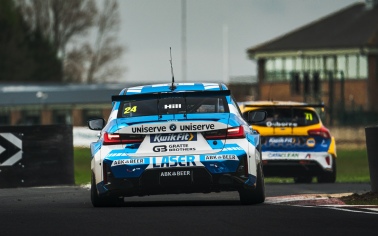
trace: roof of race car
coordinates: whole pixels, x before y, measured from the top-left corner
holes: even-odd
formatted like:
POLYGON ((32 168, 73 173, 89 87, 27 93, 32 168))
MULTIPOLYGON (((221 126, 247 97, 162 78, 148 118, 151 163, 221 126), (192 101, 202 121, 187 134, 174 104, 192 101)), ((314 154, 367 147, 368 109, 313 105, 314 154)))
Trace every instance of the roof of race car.
POLYGON ((156 84, 140 86, 132 87, 123 89, 120 94, 121 95, 144 94, 149 93, 170 92, 175 91, 173 92, 194 91, 214 91, 225 90, 229 89, 224 84, 220 83, 176 83, 175 85, 175 89, 173 90, 172 91, 170 82, 165 84, 156 84))

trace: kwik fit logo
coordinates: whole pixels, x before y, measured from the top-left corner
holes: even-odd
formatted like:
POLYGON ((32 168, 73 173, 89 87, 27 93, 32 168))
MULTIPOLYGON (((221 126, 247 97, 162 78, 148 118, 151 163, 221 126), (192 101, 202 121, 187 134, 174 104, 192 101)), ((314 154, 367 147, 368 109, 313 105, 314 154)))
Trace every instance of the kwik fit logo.
POLYGON ((190 141, 195 141, 197 140, 197 136, 196 133, 189 133, 185 132, 187 133, 180 133, 162 134, 155 134, 150 136, 150 141, 151 143, 170 142, 190 141))

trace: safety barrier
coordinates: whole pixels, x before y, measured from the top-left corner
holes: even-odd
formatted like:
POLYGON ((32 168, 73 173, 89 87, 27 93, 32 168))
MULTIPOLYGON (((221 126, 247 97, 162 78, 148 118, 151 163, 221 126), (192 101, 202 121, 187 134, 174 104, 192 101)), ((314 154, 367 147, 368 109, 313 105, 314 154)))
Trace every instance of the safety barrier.
POLYGON ((39 126, 0 126, 0 188, 25 187, 40 186, 63 185, 70 185, 74 184, 73 140, 72 129, 72 125, 41 125, 39 126))
POLYGON ((366 127, 365 130, 366 142, 368 158, 370 176, 371 184, 371 188, 372 192, 378 192, 378 126, 373 126, 371 127, 366 127))

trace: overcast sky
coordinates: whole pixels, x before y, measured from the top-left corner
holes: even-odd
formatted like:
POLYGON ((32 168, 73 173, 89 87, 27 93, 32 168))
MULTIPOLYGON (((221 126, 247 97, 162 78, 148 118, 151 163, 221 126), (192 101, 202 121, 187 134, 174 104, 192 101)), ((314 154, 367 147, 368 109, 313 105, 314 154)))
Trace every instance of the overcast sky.
MULTIPOLYGON (((201 81, 223 82, 227 76, 249 76, 257 74, 255 63, 247 58, 246 50, 251 47, 284 34, 297 28, 362 0, 186 0, 186 82, 201 81)), ((120 61, 125 70, 123 77, 118 82, 132 81, 137 82, 171 82, 170 56, 169 48, 172 47, 173 67, 176 82, 183 82, 182 61, 182 10, 181 6, 182 0, 119 0, 121 19, 121 27, 118 40, 126 49, 123 57, 120 61)))

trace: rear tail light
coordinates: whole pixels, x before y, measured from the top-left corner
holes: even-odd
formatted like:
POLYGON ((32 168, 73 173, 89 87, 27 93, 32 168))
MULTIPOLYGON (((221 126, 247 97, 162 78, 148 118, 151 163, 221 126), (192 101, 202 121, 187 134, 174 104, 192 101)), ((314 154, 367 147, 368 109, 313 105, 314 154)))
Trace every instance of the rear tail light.
POLYGON ((309 130, 308 133, 311 136, 320 136, 327 139, 331 138, 331 136, 329 130, 323 127, 318 129, 309 130))
POLYGON ((245 135, 243 126, 238 126, 240 127, 234 127, 226 129, 217 130, 204 132, 203 134, 205 139, 232 139, 245 138, 245 135))
POLYGON ((146 135, 132 134, 120 134, 116 133, 112 134, 105 132, 104 135, 104 139, 103 144, 106 145, 124 144, 135 143, 141 143, 143 140, 145 136, 146 135))

